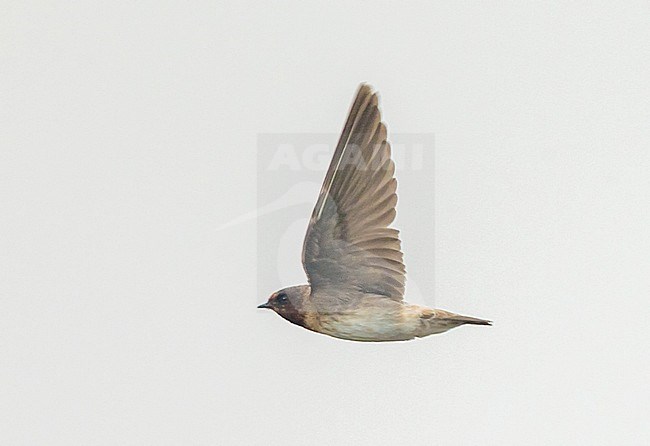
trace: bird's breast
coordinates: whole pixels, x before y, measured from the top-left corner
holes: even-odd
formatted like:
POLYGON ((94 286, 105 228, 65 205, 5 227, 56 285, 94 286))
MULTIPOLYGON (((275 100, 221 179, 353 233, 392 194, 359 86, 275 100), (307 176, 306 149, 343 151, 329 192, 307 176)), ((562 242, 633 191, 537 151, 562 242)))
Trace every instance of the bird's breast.
POLYGON ((361 341, 384 341, 407 340, 415 337, 420 326, 419 317, 412 317, 402 303, 386 307, 362 306, 345 311, 320 314, 318 320, 319 329, 315 330, 339 338, 361 341))

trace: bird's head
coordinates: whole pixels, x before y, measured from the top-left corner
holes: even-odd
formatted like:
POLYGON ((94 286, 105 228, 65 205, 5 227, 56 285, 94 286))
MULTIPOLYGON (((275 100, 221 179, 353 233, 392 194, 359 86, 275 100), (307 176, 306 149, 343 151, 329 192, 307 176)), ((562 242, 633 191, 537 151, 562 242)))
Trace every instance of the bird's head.
POLYGON ((309 286, 302 285, 285 288, 274 293, 268 298, 267 302, 260 305, 256 308, 271 309, 288 321, 299 325, 303 325, 304 318, 303 305, 303 299, 309 295, 309 286))

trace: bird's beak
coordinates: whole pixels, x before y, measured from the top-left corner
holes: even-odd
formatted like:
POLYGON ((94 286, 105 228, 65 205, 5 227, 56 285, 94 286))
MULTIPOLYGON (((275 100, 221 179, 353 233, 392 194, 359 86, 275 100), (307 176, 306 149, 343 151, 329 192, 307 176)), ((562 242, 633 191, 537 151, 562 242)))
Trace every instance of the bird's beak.
POLYGON ((270 309, 271 307, 268 303, 268 302, 262 304, 257 306, 257 308, 262 309, 270 309))

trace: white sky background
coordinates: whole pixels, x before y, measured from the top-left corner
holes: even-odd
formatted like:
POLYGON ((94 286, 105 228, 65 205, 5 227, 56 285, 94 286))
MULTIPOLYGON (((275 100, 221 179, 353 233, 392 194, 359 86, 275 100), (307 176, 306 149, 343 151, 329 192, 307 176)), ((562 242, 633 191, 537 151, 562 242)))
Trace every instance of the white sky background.
MULTIPOLYGON (((0 440, 2 444, 172 445, 595 444, 649 444, 650 198, 650 6, 644 2, 557 5, 469 2, 327 3, 250 3, 238 5, 176 2, 4 2, 0 22, 0 440), (341 341, 302 330, 255 306, 265 300, 255 282, 257 264, 254 220, 221 233, 217 227, 256 208, 256 135, 280 132, 339 132, 357 84, 365 79, 378 89, 389 132, 436 134, 435 191, 420 191, 407 175, 399 177, 400 209, 435 198, 435 302, 440 308, 494 320, 494 327, 465 327, 410 343, 366 344, 341 341)), ((398 219, 409 265, 433 258, 406 229, 419 223, 398 219)), ((285 266, 301 274, 298 256, 285 266)), ((302 230, 291 243, 299 254, 302 230)))

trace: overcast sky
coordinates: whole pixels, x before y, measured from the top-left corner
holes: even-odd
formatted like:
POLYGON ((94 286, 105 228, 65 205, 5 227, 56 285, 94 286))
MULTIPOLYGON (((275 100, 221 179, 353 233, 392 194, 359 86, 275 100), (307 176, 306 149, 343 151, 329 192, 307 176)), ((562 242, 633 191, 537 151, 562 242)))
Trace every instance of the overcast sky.
POLYGON ((0 443, 7 445, 155 445, 649 444, 650 393, 648 383, 650 320, 650 7, 646 2, 598 3, 459 2, 250 2, 227 5, 216 2, 6 2, 0 19, 0 443), (466 327, 405 343, 356 343, 314 334, 255 307, 278 288, 305 282, 299 255, 310 209, 357 85, 365 80, 378 89, 390 139, 434 135, 418 170, 403 160, 398 165, 398 214, 408 274, 406 300, 495 321, 493 327, 466 327), (299 159, 295 169, 260 169, 268 134, 281 134, 299 150, 302 133, 323 143, 320 164, 299 159), (291 190, 297 193, 265 214, 256 210, 291 190))

